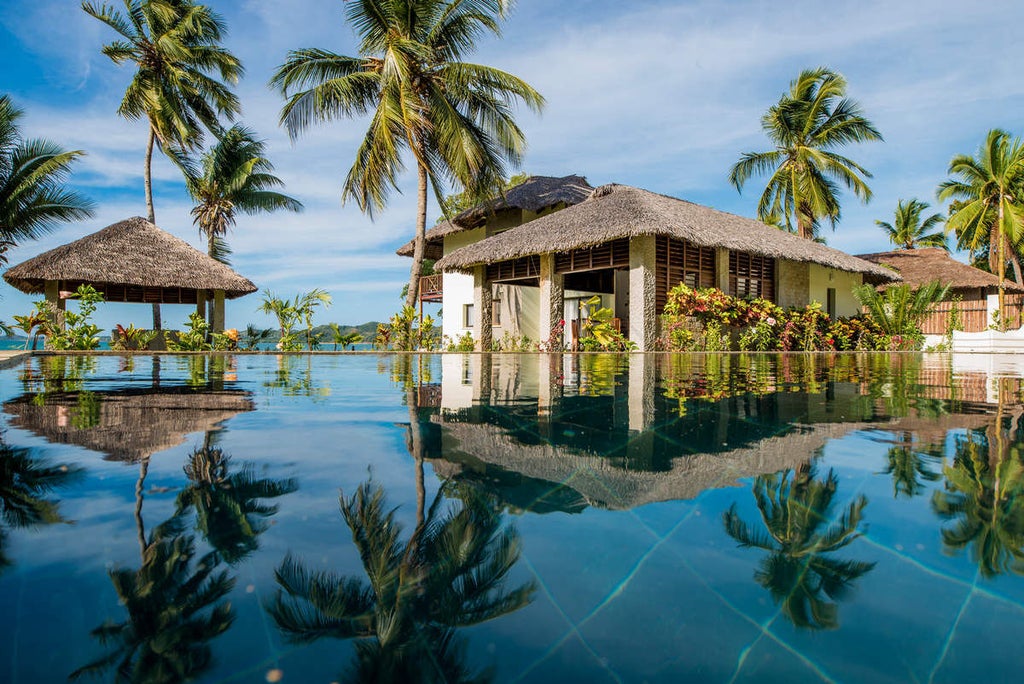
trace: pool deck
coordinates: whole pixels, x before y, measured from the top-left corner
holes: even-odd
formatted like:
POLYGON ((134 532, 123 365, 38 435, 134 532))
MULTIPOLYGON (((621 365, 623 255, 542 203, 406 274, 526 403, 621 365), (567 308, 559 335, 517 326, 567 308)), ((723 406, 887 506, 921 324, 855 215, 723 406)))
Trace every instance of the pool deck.
POLYGON ((32 356, 32 352, 23 350, 7 350, 3 351, 0 351, 0 369, 4 369, 12 367, 19 364, 22 361, 32 356))

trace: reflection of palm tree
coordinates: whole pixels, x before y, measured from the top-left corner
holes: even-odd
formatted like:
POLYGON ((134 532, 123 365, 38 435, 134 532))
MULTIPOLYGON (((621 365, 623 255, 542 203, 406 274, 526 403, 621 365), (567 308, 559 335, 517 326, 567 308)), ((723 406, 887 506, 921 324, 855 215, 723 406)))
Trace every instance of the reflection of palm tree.
POLYGON ((881 473, 892 476, 894 493, 894 498, 906 497, 911 499, 924 491, 926 482, 934 482, 940 479, 940 474, 932 469, 931 465, 941 460, 941 447, 930 445, 922 449, 911 444, 908 442, 890 447, 887 452, 887 466, 881 473))
POLYGON ((353 497, 341 500, 341 510, 358 549, 369 581, 309 570, 289 555, 275 573, 282 589, 268 609, 279 627, 293 642, 308 643, 323 637, 358 639, 352 681, 445 682, 487 680, 486 675, 471 673, 462 661, 462 641, 455 636, 457 628, 476 625, 516 611, 529 603, 534 587, 530 583, 505 592, 503 582, 520 555, 516 531, 502 526, 500 516, 479 497, 470 497, 456 510, 440 512, 440 493, 406 543, 402 543, 394 509, 387 510, 382 488, 369 482, 360 486, 353 497))
POLYGON ((198 529, 225 562, 233 565, 257 548, 257 537, 268 528, 264 520, 277 512, 277 506, 262 503, 258 500, 279 497, 296 491, 299 487, 295 480, 259 479, 251 466, 246 465, 232 473, 230 467, 231 458, 211 444, 208 437, 204 446, 192 451, 184 469, 190 484, 178 495, 177 504, 179 514, 191 505, 195 507, 198 529))
POLYGON ((216 560, 214 553, 199 557, 194 567, 192 562, 196 555, 193 538, 182 534, 182 520, 175 517, 154 529, 142 554, 142 564, 138 570, 122 569, 110 571, 110 577, 120 601, 128 613, 127 620, 117 623, 109 621, 93 630, 92 634, 109 650, 101 657, 73 672, 71 678, 100 674, 112 668, 116 670, 116 682, 169 683, 187 681, 200 675, 212 662, 211 649, 208 642, 228 629, 233 619, 230 603, 223 601, 235 582, 223 571, 215 574, 216 560))
POLYGON ((81 473, 80 469, 64 465, 54 466, 41 459, 32 458, 30 449, 12 447, 0 442, 0 520, 3 524, 0 528, 0 571, 13 563, 3 554, 6 538, 6 528, 24 529, 65 522, 59 511, 58 502, 44 497, 58 488, 72 483, 81 473))
POLYGON ((833 629, 838 627, 837 605, 853 582, 874 567, 873 563, 837 559, 828 555, 846 546, 860 535, 859 526, 867 498, 858 496, 836 521, 830 522, 833 500, 838 488, 838 478, 831 470, 823 482, 815 478, 814 464, 801 469, 757 477, 752 489, 767 534, 756 532, 740 519, 735 503, 724 515, 726 532, 744 547, 756 547, 770 552, 755 574, 755 579, 770 592, 774 600, 782 605, 782 612, 795 626, 813 629, 833 629))
POLYGON ((1021 443, 1012 433, 1013 442, 1005 447, 1000 421, 983 432, 975 430, 956 440, 956 455, 952 466, 943 469, 946 480, 945 490, 933 493, 932 507, 941 518, 955 524, 942 528, 942 537, 945 548, 951 552, 969 547, 982 575, 992 577, 1008 571, 1024 575, 1024 462, 1021 443))

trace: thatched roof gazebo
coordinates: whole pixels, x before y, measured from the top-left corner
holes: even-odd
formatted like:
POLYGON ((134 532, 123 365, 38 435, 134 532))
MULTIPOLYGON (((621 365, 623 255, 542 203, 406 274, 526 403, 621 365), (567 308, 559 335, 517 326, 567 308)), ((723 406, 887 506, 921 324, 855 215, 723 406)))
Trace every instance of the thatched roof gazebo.
MULTIPOLYGON (((571 206, 584 201, 595 190, 583 176, 571 175, 563 177, 532 176, 522 183, 506 191, 499 197, 467 209, 452 217, 451 221, 443 220, 426 232, 425 258, 439 260, 443 255, 443 240, 445 236, 483 226, 489 217, 508 212, 518 212, 530 215, 540 215, 549 210, 571 206)), ((410 241, 397 250, 397 255, 411 257, 414 250, 414 241, 410 241)), ((530 220, 531 216, 517 216, 515 225, 530 220)))
POLYGON ((200 313, 206 301, 214 300, 212 329, 218 331, 224 328, 223 300, 238 298, 258 290, 250 280, 141 217, 133 217, 46 252, 10 268, 3 275, 4 280, 22 292, 43 295, 63 309, 63 292, 74 291, 81 284, 91 285, 101 293, 106 301, 161 304, 196 304, 200 313))

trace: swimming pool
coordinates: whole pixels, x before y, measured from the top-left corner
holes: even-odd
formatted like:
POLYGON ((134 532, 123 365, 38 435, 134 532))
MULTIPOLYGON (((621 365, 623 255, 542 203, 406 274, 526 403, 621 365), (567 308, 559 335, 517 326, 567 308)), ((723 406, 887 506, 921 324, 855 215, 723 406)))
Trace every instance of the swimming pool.
POLYGON ((1019 374, 940 356, 908 355, 492 355, 38 357, 0 373, 4 428, 0 453, 0 678, 12 682, 64 681, 71 674, 132 681, 586 681, 1016 681, 1019 635, 1024 623, 1024 414, 1019 374))

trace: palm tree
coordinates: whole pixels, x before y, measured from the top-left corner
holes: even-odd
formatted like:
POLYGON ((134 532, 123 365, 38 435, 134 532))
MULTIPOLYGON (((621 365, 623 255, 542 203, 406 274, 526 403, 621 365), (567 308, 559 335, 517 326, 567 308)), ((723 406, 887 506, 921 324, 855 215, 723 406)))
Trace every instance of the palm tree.
POLYGON ((296 297, 293 307, 306 324, 306 334, 308 350, 312 351, 315 345, 319 346, 319 338, 314 339, 312 319, 317 307, 329 308, 332 302, 332 295, 321 289, 315 288, 307 293, 299 293, 296 297))
POLYGON ((915 337, 920 335, 921 322, 929 313, 934 304, 945 299, 950 288, 938 281, 933 281, 915 288, 905 284, 888 287, 884 292, 878 292, 873 285, 867 284, 854 287, 852 291, 855 297, 871 318, 886 334, 915 337))
POLYGON ((352 332, 346 333, 342 332, 341 328, 336 322, 328 324, 331 331, 331 338, 334 345, 334 351, 337 351, 339 344, 344 351, 348 346, 361 342, 363 338, 362 334, 358 332, 352 332))
POLYGON ((139 570, 123 568, 111 570, 109 574, 121 604, 127 612, 127 618, 120 622, 108 621, 90 632, 108 649, 103 655, 71 673, 70 679, 99 675, 114 667, 117 681, 167 684, 195 680, 212 664, 212 652, 208 642, 228 629, 233 621, 231 604, 223 600, 233 587, 234 581, 225 570, 214 574, 217 565, 214 553, 199 557, 197 561, 194 540, 182 533, 183 523, 179 517, 174 517, 155 528, 142 552, 142 561, 139 570))
POLYGON ((922 221, 922 214, 930 205, 915 198, 905 202, 901 198, 898 202, 895 214, 895 225, 876 219, 875 224, 885 231, 890 241, 899 248, 908 250, 920 247, 936 247, 948 250, 947 238, 945 232, 941 230, 927 232, 943 223, 943 218, 941 214, 933 214, 922 221))
POLYGON ((269 526, 263 521, 277 513, 277 506, 259 501, 280 497, 297 491, 298 483, 292 479, 278 480, 259 478, 251 466, 246 466, 231 472, 231 458, 212 443, 212 434, 208 433, 203 446, 190 453, 184 471, 190 482, 177 497, 177 510, 180 514, 190 507, 195 508, 197 528, 223 561, 232 565, 243 559, 258 547, 258 538, 269 526))
POLYGON ((214 146, 204 154, 201 160, 201 173, 186 172, 186 185, 196 204, 191 213, 201 233, 207 237, 209 255, 227 264, 224 237, 235 224, 238 212, 250 215, 284 210, 299 212, 303 207, 299 201, 273 189, 283 187, 283 181, 273 174, 274 166, 265 155, 265 143, 255 137, 255 131, 237 124, 227 130, 214 146))
POLYGON ((0 524, 0 571, 12 565, 12 561, 5 555, 6 528, 21 529, 30 529, 67 521, 59 512, 59 502, 46 497, 55 490, 67 486, 79 478, 83 471, 76 466, 54 465, 44 460, 33 457, 30 449, 12 447, 0 441, 0 524))
POLYGON ((479 197, 498 187, 508 163, 519 165, 526 139, 513 118, 512 105, 519 100, 538 113, 545 100, 523 80, 495 68, 461 61, 484 33, 500 34, 500 22, 513 4, 511 0, 362 0, 345 4, 347 17, 360 36, 359 55, 351 58, 313 47, 291 51, 270 82, 287 100, 280 119, 293 139, 314 123, 372 113, 370 126, 343 185, 343 200, 354 197, 362 211, 370 213, 385 206, 403 168, 403 152, 412 152, 418 175, 418 209, 414 253, 405 305, 415 305, 424 253, 428 183, 440 204, 443 183, 448 180, 479 197))
POLYGON ((280 340, 278 346, 286 351, 290 351, 290 345, 292 341, 292 328, 300 316, 290 299, 278 297, 268 290, 263 293, 263 299, 258 310, 274 316, 278 320, 280 340))
POLYGON ((874 568, 874 563, 838 559, 830 555, 860 537, 859 528, 867 498, 859 495, 833 523, 832 509, 838 486, 838 477, 831 470, 823 481, 816 479, 815 465, 811 464, 796 472, 790 471, 756 477, 753 491, 766 533, 755 531, 739 518, 736 503, 723 515, 726 531, 742 547, 758 548, 769 552, 755 574, 755 580, 769 591, 776 603, 781 603, 781 611, 797 628, 834 629, 838 627, 838 603, 856 580, 874 568))
MULTIPOLYGON (((82 7, 85 12, 112 28, 120 37, 101 49, 116 64, 133 63, 137 68, 118 109, 119 115, 130 120, 145 119, 149 125, 144 167, 144 184, 148 221, 155 223, 151 171, 154 144, 173 159, 180 161, 184 153, 198 148, 202 142, 202 127, 218 134, 221 129, 219 115, 231 119, 241 111, 239 101, 225 83, 236 83, 243 71, 240 61, 220 44, 226 29, 223 20, 207 6, 195 4, 192 0, 124 0, 124 12, 119 12, 112 6, 83 2, 82 7)), ((160 304, 153 304, 154 329, 160 329, 160 304)))
POLYGON ((730 171, 729 180, 739 191, 753 175, 771 174, 758 205, 758 218, 784 217, 787 230, 793 232, 793 218, 795 214, 797 233, 803 238, 814 239, 816 221, 827 219, 834 228, 841 216, 838 194, 840 182, 866 203, 873 196, 864 179, 872 175, 857 163, 837 153, 835 149, 851 143, 882 140, 882 136, 870 121, 864 117, 857 103, 846 97, 847 82, 842 75, 823 67, 803 71, 790 85, 790 89, 762 118, 762 128, 776 147, 769 152, 746 152, 730 171))
POLYGON ((1017 426, 1021 416, 1018 410, 1009 434, 1004 432, 1001 401, 995 421, 986 430, 974 430, 956 438, 954 463, 943 470, 946 480, 945 488, 935 492, 932 501, 933 510, 944 520, 954 524, 942 528, 943 546, 951 552, 969 548, 983 578, 991 578, 1007 572, 1024 575, 1024 451, 1021 447, 1021 435, 1017 426))
POLYGON ((939 185, 938 196, 940 200, 955 200, 954 208, 946 223, 946 230, 955 232, 958 238, 958 248, 976 251, 982 238, 988 237, 989 268, 998 275, 998 290, 1000 319, 1004 313, 1004 286, 1006 261, 1012 260, 1019 283, 1021 281, 1020 266, 1013 247, 1024 237, 1024 200, 1020 197, 1024 184, 1024 146, 1018 138, 1011 139, 1007 132, 994 128, 989 133, 977 156, 957 155, 950 163, 948 173, 954 177, 939 185))
POLYGON ((248 324, 244 334, 244 348, 249 351, 258 349, 258 345, 268 340, 273 332, 272 328, 263 329, 252 324, 248 324))
POLYGON ((518 560, 520 550, 516 531, 502 525, 501 516, 480 497, 467 496, 458 509, 441 513, 441 492, 406 542, 401 542, 401 527, 395 519, 395 509, 387 509, 383 488, 371 482, 363 483, 351 498, 341 498, 341 511, 363 563, 369 581, 308 569, 289 554, 275 573, 281 588, 268 609, 279 629, 293 642, 310 643, 322 638, 357 639, 352 681, 450 682, 487 680, 485 675, 473 675, 462 662, 462 650, 455 630, 487 622, 513 612, 529 604, 534 587, 528 583, 507 592, 503 586, 506 576, 518 560))
POLYGON ((72 165, 84 152, 78 150, 66 151, 54 142, 43 139, 23 140, 18 121, 25 112, 15 106, 9 96, 0 94, 0 265, 6 263, 6 251, 18 241, 36 239, 41 235, 55 229, 60 223, 92 217, 93 202, 66 188, 64 184, 72 165))

